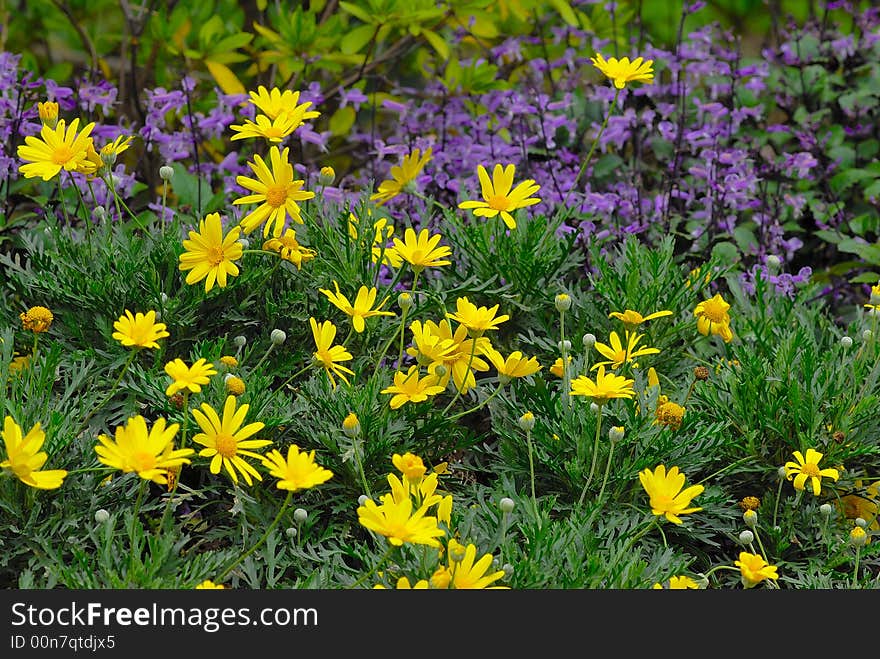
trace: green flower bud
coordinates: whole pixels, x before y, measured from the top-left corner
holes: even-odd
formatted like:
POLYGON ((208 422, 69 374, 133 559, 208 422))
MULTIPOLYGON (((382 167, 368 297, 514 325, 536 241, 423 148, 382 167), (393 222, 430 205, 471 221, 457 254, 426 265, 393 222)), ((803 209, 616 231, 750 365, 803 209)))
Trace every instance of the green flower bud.
POLYGON ((357 437, 361 431, 361 426, 358 417, 354 412, 350 412, 343 421, 342 425, 345 435, 351 438, 357 437))
POLYGON ((747 545, 751 544, 754 540, 754 533, 750 530, 746 529, 741 532, 738 537, 739 542, 743 545, 747 545))
POLYGON ((745 511, 742 516, 744 522, 748 527, 753 528, 756 526, 758 516, 756 511, 750 509, 745 511))
POLYGON ((532 412, 528 411, 519 418, 518 423, 519 427, 523 430, 527 432, 531 431, 535 425, 535 418, 532 412))
POLYGON ((166 182, 172 179, 174 174, 174 170, 170 165, 164 165, 159 168, 159 175, 162 180, 166 182))
POLYGON ((864 546, 867 542, 867 534, 865 530, 860 526, 856 526, 851 530, 849 538, 850 542, 853 546, 858 547, 864 546))
POLYGON ((110 516, 109 512, 105 509, 102 508, 97 510, 94 515, 95 521, 100 524, 107 522, 109 520, 110 516))
POLYGON ((510 513, 514 510, 515 506, 514 500, 508 497, 503 497, 499 502, 499 506, 502 512, 506 513, 510 513))
POLYGON ((853 343, 853 341, 851 337, 847 336, 843 336, 840 341, 840 342, 843 347, 843 348, 848 349, 852 347, 853 343))
POLYGON ((595 344, 597 339, 595 335, 591 333, 585 333, 582 338, 582 343, 584 348, 588 349, 592 348, 595 344))
POLYGON ((279 329, 273 329, 270 335, 270 339, 273 345, 280 345, 284 343, 286 339, 286 334, 283 330, 279 329))
POLYGON ((308 517, 308 513, 305 509, 301 508, 295 508, 293 515, 294 519, 298 524, 302 524, 306 521, 308 517))
POLYGON ((564 293, 556 294, 554 302, 557 311, 562 312, 567 311, 571 308, 572 304, 572 300, 570 296, 564 293))

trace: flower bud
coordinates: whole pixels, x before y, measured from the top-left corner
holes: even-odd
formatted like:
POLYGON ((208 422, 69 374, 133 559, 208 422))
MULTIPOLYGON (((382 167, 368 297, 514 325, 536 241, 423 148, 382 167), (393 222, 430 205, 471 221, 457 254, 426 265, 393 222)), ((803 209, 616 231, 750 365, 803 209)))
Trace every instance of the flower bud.
POLYGON ((867 542, 867 534, 864 528, 860 526, 856 526, 851 530, 849 538, 850 542, 853 546, 858 547, 864 546, 867 542))
POLYGON ((308 517, 308 513, 305 509, 301 508, 295 508, 293 515, 294 519, 298 524, 302 524, 306 521, 308 517))
POLYGON ((847 336, 843 336, 840 341, 841 344, 843 348, 848 349, 852 347, 853 343, 853 341, 851 337, 847 336))
POLYGON ((819 506, 819 511, 822 516, 826 517, 830 517, 833 511, 832 507, 829 503, 825 503, 819 506))
POLYGON ((294 527, 289 527, 285 530, 285 535, 286 533, 287 537, 293 539, 297 534, 297 529, 294 527))
POLYGON ((569 295, 564 293, 560 293, 555 296, 554 304, 558 312, 563 312, 568 311, 572 305, 572 300, 569 295))
POLYGON ((746 529, 741 532, 738 537, 739 542, 743 545, 747 545, 751 544, 754 540, 754 533, 750 530, 746 529))
POLYGON ((766 257, 766 265, 769 271, 773 272, 777 271, 781 264, 781 261, 779 257, 773 254, 771 254, 766 257))
POLYGON ((168 165, 164 165, 159 168, 159 174, 160 178, 164 181, 169 181, 173 178, 174 172, 173 168, 168 165))
POLYGON ((463 561, 466 555, 466 548, 458 542, 450 541, 448 553, 450 561, 456 563, 463 561))
POLYGON ((855 525, 863 529, 867 527, 867 523, 865 519, 861 517, 857 517, 854 521, 855 525))
POLYGON ((585 333, 582 338, 582 343, 585 349, 589 349, 593 347, 596 342, 596 336, 591 333, 585 333))
POLYGON ((780 479, 785 479, 786 477, 786 470, 784 466, 780 466, 777 471, 777 474, 780 479))
POLYGON ((505 573, 505 578, 509 578, 513 575, 514 571, 514 567, 510 564, 509 563, 505 563, 502 567, 502 569, 505 573))
POLYGON ((623 426, 612 426, 608 432, 608 437, 611 442, 615 442, 619 441, 624 437, 625 431, 623 426))
POLYGON ((744 522, 747 526, 751 528, 755 528, 757 521, 758 515, 756 511, 751 509, 747 509, 749 510, 744 511, 742 516, 744 522))
POLYGON ((571 351, 571 342, 567 339, 558 342, 558 349, 562 352, 567 353, 571 351))
POLYGON ((105 509, 102 508, 97 510, 94 515, 95 521, 100 524, 107 522, 109 520, 110 516, 109 512, 105 509))
POLYGON ((518 424, 521 429, 527 432, 531 431, 535 425, 535 417, 531 411, 526 411, 518 420, 518 424))
POLYGON ((93 214, 98 221, 104 221, 107 216, 107 211, 103 206, 99 205, 92 210, 93 214))
POLYGON ((873 336, 873 332, 869 329, 865 329, 862 333, 862 339, 867 342, 872 340, 873 336))
POLYGON ((503 497, 499 502, 499 507, 503 513, 509 513, 513 511, 515 507, 515 503, 514 500, 508 497, 503 497))
POLYGON ((595 413, 599 413, 600 407, 597 403, 593 402, 591 402, 590 407, 591 412, 595 413))
POLYGON ((350 438, 354 438, 361 434, 361 426, 358 417, 354 412, 350 412, 343 421, 342 426, 344 434, 350 438))
POLYGON ((275 345, 280 345, 284 343, 286 339, 286 333, 282 330, 277 328, 272 330, 270 337, 271 343, 275 345))
POLYGON ((243 237, 238 240, 238 242, 241 246, 243 250, 247 250, 250 246, 250 240, 245 237, 243 237))
POLYGON ((168 295, 163 292, 160 292, 160 301, 163 305, 167 303, 169 299, 168 295))
POLYGON ((242 348, 246 345, 247 341, 246 337, 242 335, 237 335, 233 340, 234 344, 238 349, 242 348))
POLYGON ((244 382, 241 378, 229 373, 227 373, 224 379, 225 388, 228 394, 238 396, 243 394, 246 388, 244 382))
POLYGON ((359 496, 358 501, 358 505, 362 506, 366 503, 364 502, 370 498, 367 495, 363 494, 359 496))
POLYGON ((335 181, 336 175, 335 170, 329 166, 325 166, 321 168, 318 179, 320 185, 325 186, 331 185, 335 181))
POLYGON ((434 368, 433 373, 436 377, 441 378, 445 377, 449 372, 447 367, 443 364, 437 364, 434 368))
POLYGON ((397 299, 398 305, 405 313, 413 306, 413 300, 412 295, 408 292, 404 292, 399 295, 397 299))
POLYGON ((54 129, 57 124, 59 113, 59 104, 56 102, 49 101, 45 102, 38 102, 38 114, 42 124, 50 128, 54 129))

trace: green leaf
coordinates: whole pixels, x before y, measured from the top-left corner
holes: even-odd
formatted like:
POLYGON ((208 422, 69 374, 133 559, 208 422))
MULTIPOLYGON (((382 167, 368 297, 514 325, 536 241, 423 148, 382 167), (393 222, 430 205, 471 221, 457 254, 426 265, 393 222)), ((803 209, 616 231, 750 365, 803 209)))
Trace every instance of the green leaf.
POLYGON ((570 26, 575 27, 579 27, 577 18, 568 1, 566 0, 550 0, 550 4, 554 7, 564 21, 570 26))
POLYGON ((343 40, 341 45, 341 49, 344 54, 353 54, 359 52, 371 39, 376 30, 373 25, 362 25, 350 31, 343 40))
POLYGON ((853 278, 849 279, 850 283, 874 283, 880 280, 880 274, 872 272, 867 272, 854 276, 853 278))
POLYGON ((852 238, 846 238, 837 245, 839 250, 856 254, 868 263, 880 265, 880 248, 875 244, 870 244, 862 242, 852 238))
POLYGON ((355 121, 356 113, 353 107, 349 106, 345 106, 338 109, 334 112, 329 121, 329 127, 331 132, 335 135, 340 136, 347 135, 355 121))
POLYGON ((375 22, 375 19, 365 10, 352 3, 346 2, 340 2, 339 5, 342 9, 351 14, 360 20, 367 24, 371 24, 375 22))
POLYGON ((423 34, 426 39, 443 60, 448 60, 450 55, 448 46, 445 40, 439 35, 437 33, 430 30, 423 30, 423 34))

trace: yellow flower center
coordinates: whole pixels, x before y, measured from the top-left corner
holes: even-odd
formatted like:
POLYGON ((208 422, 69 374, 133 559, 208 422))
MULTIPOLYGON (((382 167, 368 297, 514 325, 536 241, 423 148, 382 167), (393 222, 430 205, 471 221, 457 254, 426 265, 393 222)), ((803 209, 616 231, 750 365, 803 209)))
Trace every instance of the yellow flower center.
POLYGON ((216 436, 215 442, 217 451, 220 455, 226 458, 234 457, 237 453, 237 440, 231 435, 225 433, 221 433, 216 436))
POLYGON ((501 211, 505 211, 509 210, 511 204, 509 199, 505 196, 501 195, 496 195, 491 197, 487 200, 490 207, 495 210, 501 211))
POLYGON ((206 255, 206 259, 211 266, 216 266, 222 263, 225 259, 224 251, 222 246, 213 246, 208 248, 206 255))
POLYGON ((811 477, 820 477, 820 470, 817 464, 808 463, 801 466, 801 472, 811 477))
POLYGON ((659 494, 652 497, 651 502, 652 507, 658 510, 672 510, 673 506, 673 498, 668 495, 661 495, 659 494))
POLYGON ((283 131, 275 126, 270 126, 263 131, 265 137, 269 139, 274 138, 279 138, 283 137, 283 131))
POLYGON ((155 468, 156 460, 155 456, 146 452, 140 452, 132 455, 132 465, 137 472, 144 472, 155 468))
POLYGON ((725 323, 725 311, 723 307, 717 303, 709 299, 703 306, 702 315, 714 323, 725 323))
POLYGON ((299 246, 297 239, 293 236, 288 235, 284 235, 278 238, 278 239, 283 248, 290 250, 297 250, 299 246))
POLYGON ((55 164, 63 165, 70 161, 74 154, 72 150, 65 145, 60 145, 53 151, 52 160, 55 164))
POLYGON ((267 204, 275 208, 282 206, 286 203, 288 192, 288 186, 283 184, 278 184, 276 185, 268 186, 265 195, 267 204))

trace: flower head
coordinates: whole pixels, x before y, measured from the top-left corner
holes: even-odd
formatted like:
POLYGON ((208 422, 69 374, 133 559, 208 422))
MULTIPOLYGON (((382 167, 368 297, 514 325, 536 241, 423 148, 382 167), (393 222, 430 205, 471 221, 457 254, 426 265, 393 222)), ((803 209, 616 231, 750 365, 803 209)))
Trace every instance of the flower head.
POLYGON ((87 157, 91 139, 89 135, 95 126, 94 122, 87 124, 78 134, 79 119, 74 119, 68 127, 62 118, 54 128, 45 123, 41 129, 39 138, 35 136, 25 136, 25 144, 18 146, 17 155, 27 163, 20 166, 20 172, 27 178, 39 177, 46 181, 50 180, 62 170, 72 171, 77 169, 87 157))
POLYGON ((315 451, 307 452, 300 450, 298 446, 293 444, 289 446, 286 458, 276 449, 272 449, 265 454, 262 459, 270 474, 278 479, 277 488, 292 491, 311 488, 325 482, 333 477, 333 473, 317 464, 314 459, 315 451))
POLYGON ((205 580, 195 586, 195 589, 226 589, 222 584, 216 584, 210 580, 205 580))
POLYGON ((407 452, 402 455, 396 453, 392 455, 392 464, 401 472, 405 479, 411 482, 419 482, 428 470, 420 456, 407 452))
POLYGON ((594 344, 595 349, 607 359, 594 365, 591 370, 595 369, 602 365, 609 365, 613 369, 619 368, 621 365, 631 363, 637 368, 638 364, 633 361, 638 357, 660 353, 658 348, 638 347, 638 343, 644 335, 625 330, 626 345, 623 344, 615 331, 611 331, 609 339, 610 345, 598 342, 594 344))
POLYGON ((742 585, 746 588, 751 588, 755 586, 766 579, 778 580, 778 567, 768 564, 762 556, 743 551, 739 555, 739 559, 735 561, 734 565, 740 568, 742 585))
POLYGON ((316 350, 313 354, 314 361, 320 364, 326 371, 332 386, 335 390, 336 384, 334 374, 348 384, 346 374, 354 375, 353 371, 339 363, 354 358, 343 345, 333 345, 337 330, 336 326, 330 321, 325 321, 320 324, 312 317, 309 321, 316 346, 316 350))
POLYGON ((643 316, 637 311, 627 309, 623 312, 611 312, 608 318, 615 318, 622 321, 626 330, 633 331, 641 324, 653 319, 672 315, 673 312, 669 310, 663 310, 643 316))
POLYGON ((298 243, 295 230, 291 228, 287 228, 281 236, 271 238, 263 242, 263 250, 278 252, 281 259, 289 261, 295 265, 299 271, 305 262, 314 259, 317 254, 314 250, 302 246, 298 243))
POLYGON ((633 388, 634 380, 610 373, 606 374, 604 365, 599 365, 595 381, 584 375, 580 376, 571 382, 571 388, 570 395, 582 395, 590 398, 599 405, 605 404, 611 398, 631 398, 636 394, 633 388))
POLYGON ((234 262, 242 257, 243 247, 239 241, 240 227, 232 227, 224 238, 220 215, 216 213, 209 213, 199 224, 199 231, 189 231, 189 238, 183 241, 184 252, 179 256, 179 271, 190 271, 186 278, 186 283, 191 285, 205 279, 205 293, 212 289, 215 283, 222 289, 227 285, 227 275, 234 276, 239 275, 239 268, 234 262))
POLYGON ((263 456, 250 450, 271 445, 271 440, 248 439, 264 428, 263 422, 255 422, 242 426, 250 405, 244 404, 237 408, 236 397, 231 395, 226 398, 222 419, 208 403, 202 403, 201 410, 193 408, 192 413, 201 429, 193 438, 194 442, 206 447, 199 452, 199 457, 212 457, 209 469, 212 474, 218 474, 222 466, 234 483, 238 483, 239 472, 248 485, 252 485, 252 478, 261 481, 263 477, 244 457, 261 460, 263 456))
POLYGON ((111 336, 126 347, 147 348, 159 349, 158 340, 169 336, 166 324, 156 321, 156 310, 151 310, 146 313, 137 312, 134 316, 127 308, 122 316, 114 323, 115 332, 111 336))
POLYGON ((392 166, 390 172, 392 178, 381 182, 377 191, 370 196, 370 201, 377 201, 380 206, 401 193, 407 185, 413 182, 430 159, 432 155, 432 149, 428 147, 422 155, 420 149, 414 149, 411 154, 404 157, 401 165, 392 166))
POLYGON ((456 299, 456 312, 445 314, 449 318, 458 321, 467 328, 469 335, 473 338, 480 337, 486 330, 497 330, 500 323, 509 319, 508 315, 495 316, 500 305, 497 304, 490 308, 478 306, 470 301, 467 297, 463 296, 456 299))
POLYGON ((38 102, 38 115, 42 124, 47 125, 51 128, 55 127, 57 123, 59 114, 59 105, 57 102, 47 101, 45 102, 38 102))
POLYGON ((332 304, 351 317, 352 326, 356 332, 361 333, 365 330, 365 319, 374 316, 395 316, 393 312, 380 310, 388 300, 387 296, 373 309, 378 290, 374 287, 368 288, 362 285, 358 291, 354 304, 350 302, 346 296, 340 293, 338 284, 334 279, 335 294, 324 288, 318 290, 327 297, 332 304))
MULTIPOLYGON (((678 576, 671 576, 668 583, 668 589, 700 589, 700 585, 691 578, 685 575, 678 576)), ((652 589, 663 589, 663 585, 659 583, 655 583, 652 589)))
POLYGON ((674 402, 667 399, 664 403, 658 404, 655 415, 654 425, 662 425, 676 431, 680 428, 686 409, 682 406, 674 402))
POLYGON ((429 237, 429 229, 421 229, 418 236, 412 228, 407 228, 404 233, 404 240, 394 237, 393 242, 397 254, 411 266, 414 272, 420 272, 427 267, 437 267, 452 264, 444 258, 451 254, 451 248, 445 245, 437 246, 442 238, 441 234, 435 234, 429 237))
POLYGON ((668 472, 662 463, 653 472, 647 468, 639 473, 640 482, 650 498, 650 504, 654 515, 664 515, 671 522, 677 524, 683 523, 678 516, 703 510, 699 507, 688 508, 693 498, 703 492, 705 486, 699 485, 693 485, 683 490, 685 477, 676 466, 671 467, 668 472))
MULTIPOLYGON (((371 248, 372 262, 377 263, 381 260, 382 264, 397 268, 401 266, 403 260, 393 245, 388 245, 388 240, 394 236, 394 227, 387 218, 381 217, 373 223, 374 235, 371 248)), ((359 220, 353 213, 349 213, 348 234, 353 241, 358 240, 358 232, 359 220)), ((371 209, 367 209, 368 215, 372 215, 371 209)))
POLYGON ((288 90, 282 91, 276 87, 269 90, 261 84, 256 91, 249 91, 249 102, 263 112, 269 119, 273 120, 286 113, 297 113, 303 109, 302 119, 310 119, 315 118, 321 114, 316 111, 307 109, 313 104, 311 102, 299 103, 300 91, 288 90))
POLYGON ((516 223, 512 211, 539 203, 541 199, 531 196, 541 188, 533 179, 524 180, 512 189, 515 172, 515 167, 512 163, 503 168, 501 164, 496 164, 493 169, 491 181, 484 165, 478 165, 478 176, 480 181, 483 201, 465 201, 460 203, 458 207, 462 209, 473 209, 474 215, 480 217, 494 217, 500 214, 507 227, 512 230, 516 228, 516 223))
POLYGON ((392 409, 396 409, 408 402, 415 403, 425 401, 430 397, 443 392, 445 387, 439 385, 437 376, 430 373, 423 378, 419 378, 419 365, 411 365, 407 373, 399 371, 395 372, 393 384, 383 389, 380 393, 393 394, 390 404, 392 409))
POLYGON ((37 305, 31 307, 25 312, 19 315, 24 329, 38 333, 43 333, 47 332, 54 318, 52 312, 46 307, 37 305))
POLYGON ((255 121, 247 120, 242 124, 231 125, 230 129, 236 133, 231 137, 232 141, 251 138, 263 138, 274 144, 280 143, 286 137, 294 132, 299 126, 303 125, 306 115, 317 116, 321 113, 306 110, 311 103, 298 106, 294 109, 282 112, 273 118, 263 114, 259 114, 255 117, 255 121))
POLYGON ((495 367, 498 372, 501 382, 508 381, 514 378, 526 377, 535 374, 542 368, 535 357, 526 358, 520 351, 514 351, 505 359, 498 351, 491 347, 484 353, 495 367))
POLYGON ((784 468, 787 480, 794 480, 793 484, 796 490, 804 490, 806 481, 811 480, 813 494, 817 496, 821 493, 821 479, 825 477, 837 481, 839 477, 839 471, 835 468, 819 469, 819 463, 824 455, 811 448, 806 450, 806 457, 799 451, 794 451, 793 455, 796 461, 785 462, 784 468))
POLYGON ((298 202, 313 198, 315 192, 303 191, 304 180, 294 180, 294 169, 288 159, 289 147, 285 147, 283 152, 273 145, 269 150, 270 169, 260 155, 254 154, 254 162, 247 162, 258 179, 241 176, 236 176, 236 182, 253 193, 237 199, 233 201, 233 205, 259 203, 258 207, 241 219, 241 226, 245 234, 249 234, 263 224, 263 237, 268 237, 270 233, 276 238, 281 235, 288 217, 298 223, 302 224, 298 202))
POLYGON ((491 567, 493 558, 492 554, 484 554, 480 559, 476 560, 477 549, 475 544, 471 543, 464 547, 454 539, 450 539, 447 554, 449 558, 449 565, 448 570, 451 577, 447 587, 455 589, 470 589, 505 588, 491 585, 505 576, 504 570, 489 571, 491 567))
POLYGON ((645 60, 639 56, 631 62, 627 56, 620 59, 611 57, 606 61, 600 52, 596 56, 591 58, 591 62, 608 78, 613 81, 614 85, 617 89, 623 89, 627 83, 637 81, 652 83, 654 74, 652 68, 653 60, 645 60))
POLYGON ((437 548, 441 547, 437 538, 444 535, 445 531, 439 527, 437 517, 426 515, 429 506, 422 506, 414 511, 412 498, 407 497, 397 500, 390 494, 385 494, 380 498, 381 504, 377 504, 371 499, 367 498, 357 510, 360 525, 385 537, 391 545, 400 546, 405 543, 422 544, 437 548))
POLYGON ((165 364, 164 370, 172 379, 165 392, 168 397, 183 389, 193 393, 200 393, 202 385, 208 384, 212 375, 216 375, 217 371, 203 358, 198 359, 190 368, 181 358, 177 358, 165 364))
POLYGON ((697 319, 697 326, 700 333, 707 336, 717 334, 727 343, 733 339, 733 333, 730 327, 730 318, 728 312, 730 305, 718 293, 711 298, 700 302, 694 310, 694 315, 697 319))
POLYGON ((68 472, 64 470, 51 470, 41 471, 48 458, 47 453, 41 450, 45 441, 45 434, 38 421, 23 437, 22 429, 15 421, 12 416, 7 415, 4 419, 2 434, 6 457, 0 464, 0 469, 8 470, 23 483, 33 488, 46 490, 59 488, 68 472))
POLYGON ((141 478, 160 484, 167 484, 169 471, 191 462, 188 457, 195 452, 191 449, 173 449, 173 440, 179 428, 179 424, 174 423, 166 426, 165 418, 160 418, 148 429, 146 421, 140 414, 132 417, 122 426, 117 426, 114 439, 102 434, 98 436, 98 443, 94 448, 100 463, 120 470, 125 473, 134 472, 141 478))

